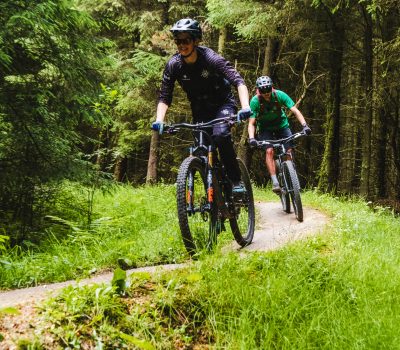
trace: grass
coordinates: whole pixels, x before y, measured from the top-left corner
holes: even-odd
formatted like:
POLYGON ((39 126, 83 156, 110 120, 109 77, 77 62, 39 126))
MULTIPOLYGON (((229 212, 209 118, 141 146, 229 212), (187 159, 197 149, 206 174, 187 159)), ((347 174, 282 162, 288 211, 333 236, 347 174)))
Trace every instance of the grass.
MULTIPOLYGON (((105 286, 67 288, 57 299, 51 300, 39 317, 46 325, 36 340, 37 344, 43 344, 46 334, 58 344, 65 347, 168 349, 214 348, 219 349, 400 349, 400 301, 400 219, 383 208, 372 211, 362 200, 337 198, 308 191, 302 197, 305 205, 318 208, 331 216, 333 220, 322 235, 303 241, 294 242, 282 249, 266 253, 222 254, 217 250, 213 255, 206 255, 185 269, 161 274, 134 274, 125 297, 119 296, 113 288, 105 286)), ((276 196, 262 189, 256 189, 256 199, 261 200, 276 200, 276 196)), ((174 191, 167 186, 163 190, 165 205, 153 209, 168 207, 174 191)), ((146 198, 145 189, 136 189, 135 193, 146 198)), ((103 201, 103 213, 107 212, 109 201, 103 201)), ((159 194, 156 188, 149 189, 149 193, 159 194)), ((184 253, 176 247, 177 256, 184 253)), ((122 212, 116 209, 115 216, 122 212)))
MULTIPOLYGON (((110 192, 104 194, 99 192, 95 193, 92 225, 88 227, 84 224, 85 218, 84 204, 76 207, 74 202, 84 202, 81 189, 77 188, 70 184, 66 184, 66 200, 58 202, 55 209, 56 213, 66 213, 67 217, 53 217, 54 224, 42 235, 46 237, 40 244, 23 250, 17 247, 0 255, 0 289, 21 288, 45 283, 58 282, 72 279, 88 277, 92 274, 114 269, 119 266, 119 261, 128 262, 124 267, 129 268, 169 263, 179 263, 189 258, 183 245, 177 220, 175 190, 174 186, 162 185, 151 187, 134 187, 126 185, 117 186, 110 192)), ((227 224, 228 231, 219 238, 222 245, 232 239, 232 235, 227 224)), ((266 191, 258 190, 260 194, 267 196, 266 191)))
POLYGON ((154 187, 144 187, 134 188, 130 186, 118 186, 110 194, 97 193, 95 198, 94 213, 94 220, 90 228, 79 222, 68 222, 63 218, 50 227, 45 235, 49 238, 42 241, 40 245, 28 250, 14 249, 0 256, 0 288, 19 288, 44 283, 60 281, 87 276, 96 271, 113 269, 118 266, 118 260, 123 260, 129 262, 130 267, 179 262, 187 258, 181 239, 176 218, 175 190, 173 186, 160 186, 154 187))

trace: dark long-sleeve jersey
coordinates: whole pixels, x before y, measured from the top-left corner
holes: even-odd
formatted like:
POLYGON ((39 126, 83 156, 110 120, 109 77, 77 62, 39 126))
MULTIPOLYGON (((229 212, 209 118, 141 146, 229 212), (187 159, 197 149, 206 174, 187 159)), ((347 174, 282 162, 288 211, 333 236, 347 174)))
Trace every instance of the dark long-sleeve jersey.
POLYGON ((224 104, 229 103, 235 104, 236 102, 231 90, 231 84, 236 87, 245 83, 243 79, 230 62, 223 58, 210 48, 200 46, 196 48, 198 57, 195 63, 191 64, 185 63, 182 56, 178 53, 173 56, 167 63, 164 72, 160 91, 159 102, 163 102, 169 106, 171 104, 175 82, 178 81, 182 88, 186 93, 193 110, 200 109, 215 109, 224 104))

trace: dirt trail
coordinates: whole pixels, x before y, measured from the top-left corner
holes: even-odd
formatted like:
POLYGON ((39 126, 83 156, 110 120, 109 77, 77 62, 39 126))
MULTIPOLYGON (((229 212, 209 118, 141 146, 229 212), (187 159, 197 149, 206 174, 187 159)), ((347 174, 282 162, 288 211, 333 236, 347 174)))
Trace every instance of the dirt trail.
MULTIPOLYGON (((317 210, 309 208, 304 208, 304 221, 301 223, 297 221, 293 213, 289 214, 283 212, 281 206, 280 202, 257 202, 256 206, 258 210, 257 227, 252 244, 241 250, 250 251, 264 251, 276 249, 292 241, 320 233, 323 229, 328 221, 327 216, 317 210)), ((30 304, 47 298, 68 285, 83 285, 97 283, 110 282, 114 273, 106 273, 95 277, 78 281, 69 281, 22 289, 0 292, 0 309, 7 307, 13 307, 22 304, 30 304)), ((164 270, 173 270, 187 265, 185 264, 172 264, 139 268, 126 271, 128 275, 137 272, 154 272, 164 270)), ((226 248, 228 250, 241 248, 234 241, 230 246, 226 248)))
MULTIPOLYGON (((298 222, 293 212, 288 214, 283 211, 280 202, 257 202, 256 206, 258 210, 257 225, 252 244, 241 250, 250 251, 265 251, 277 249, 293 241, 309 237, 321 233, 330 219, 323 213, 315 209, 309 208, 303 208, 304 214, 304 218, 303 222, 298 222)), ((233 241, 232 247, 237 249, 241 248, 233 241)))

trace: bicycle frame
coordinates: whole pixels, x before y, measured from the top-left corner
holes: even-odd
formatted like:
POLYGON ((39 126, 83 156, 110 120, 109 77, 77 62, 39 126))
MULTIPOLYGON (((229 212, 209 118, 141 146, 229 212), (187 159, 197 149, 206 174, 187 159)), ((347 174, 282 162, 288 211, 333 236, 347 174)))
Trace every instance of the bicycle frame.
POLYGON ((166 132, 172 134, 181 129, 188 129, 198 133, 198 139, 195 138, 195 144, 189 148, 190 155, 201 159, 204 165, 207 182, 207 186, 206 190, 207 196, 207 203, 201 208, 193 208, 193 197, 192 199, 194 185, 193 178, 189 178, 188 185, 187 202, 189 205, 187 210, 193 214, 197 212, 211 211, 212 204, 215 203, 222 218, 232 218, 234 214, 229 211, 229 190, 228 181, 223 173, 223 167, 216 152, 216 147, 210 134, 207 129, 220 123, 229 123, 233 124, 236 119, 236 115, 228 117, 215 119, 209 122, 193 124, 183 123, 175 124, 165 127, 166 132))
POLYGON ((278 181, 281 188, 280 197, 284 211, 288 213, 290 212, 290 198, 298 221, 303 221, 303 211, 300 193, 300 184, 295 167, 293 156, 287 149, 286 143, 297 138, 305 135, 305 132, 300 132, 283 139, 258 141, 257 143, 258 147, 264 147, 271 144, 275 152, 274 153, 274 157, 276 164, 278 181))
POLYGON ((273 145, 274 151, 274 157, 278 162, 279 166, 279 170, 281 174, 284 185, 281 189, 284 195, 285 194, 292 192, 293 190, 289 188, 288 183, 285 172, 281 172, 283 160, 284 161, 285 161, 287 157, 291 157, 292 161, 293 159, 293 154, 290 154, 286 148, 285 143, 278 143, 273 145))

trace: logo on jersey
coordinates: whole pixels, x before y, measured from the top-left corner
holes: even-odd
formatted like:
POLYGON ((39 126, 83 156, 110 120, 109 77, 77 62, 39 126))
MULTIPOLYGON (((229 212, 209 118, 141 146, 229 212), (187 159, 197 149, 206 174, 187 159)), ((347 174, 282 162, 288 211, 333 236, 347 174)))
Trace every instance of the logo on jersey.
POLYGON ((229 113, 230 112, 226 109, 224 109, 220 112, 224 115, 228 115, 229 113))
POLYGON ((190 81, 190 79, 185 73, 182 77, 182 80, 185 81, 190 81))
POLYGON ((210 71, 204 70, 201 72, 201 77, 206 78, 208 78, 210 73, 208 72, 210 71))

